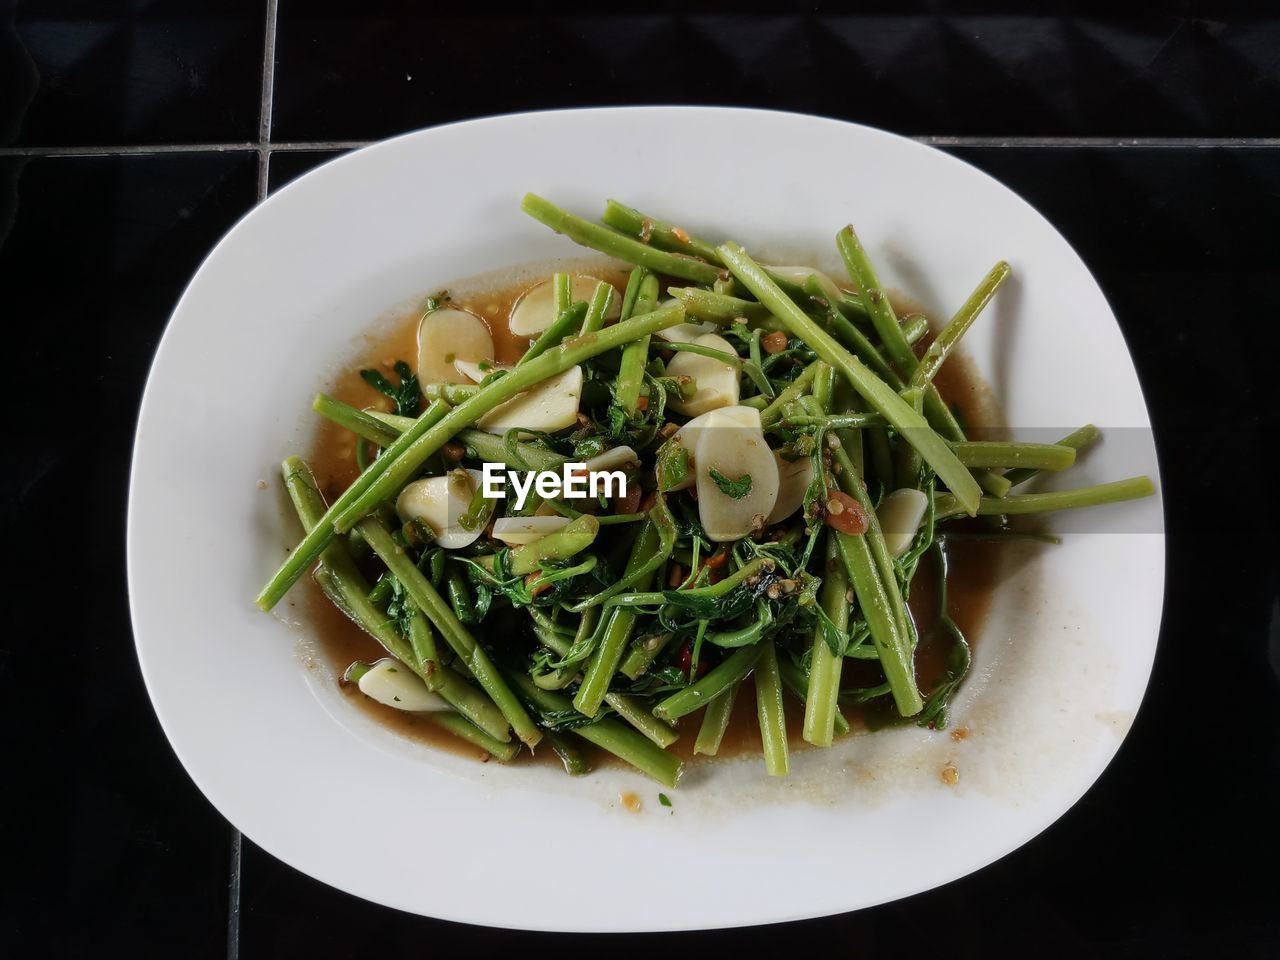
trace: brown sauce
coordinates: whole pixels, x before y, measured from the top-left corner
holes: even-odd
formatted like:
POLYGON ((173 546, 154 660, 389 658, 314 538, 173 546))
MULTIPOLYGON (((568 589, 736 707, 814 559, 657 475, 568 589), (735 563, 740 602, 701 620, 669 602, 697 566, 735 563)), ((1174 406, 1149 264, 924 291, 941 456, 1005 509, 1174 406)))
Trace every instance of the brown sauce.
MULTIPOLYGON (((972 646, 978 643, 998 576, 1002 544, 967 539, 949 544, 948 612, 972 646)), ((416 365, 418 309, 393 319, 384 335, 366 337, 362 353, 331 384, 329 392, 338 399, 360 408, 392 409, 390 401, 367 384, 358 371, 373 368, 389 376, 397 359, 416 365)), ((337 678, 355 660, 372 661, 386 655, 379 645, 327 601, 312 579, 307 577, 305 615, 314 632, 322 658, 337 678)), ((908 604, 918 628, 917 675, 921 691, 926 695, 942 678, 950 641, 935 632, 937 574, 933 558, 928 554, 912 584, 908 604)), ((951 357, 935 377, 939 390, 977 437, 981 427, 1001 427, 1004 422, 989 390, 965 355, 951 357)), ((523 354, 527 341, 510 334, 505 323, 513 304, 530 282, 450 290, 453 306, 468 310, 485 320, 494 337, 498 362, 513 363, 523 354)), ((309 461, 322 492, 330 502, 357 476, 352 434, 320 417, 309 461)), ((457 755, 491 761, 488 754, 447 733, 426 718, 387 707, 364 696, 353 686, 344 686, 344 694, 358 708, 405 737, 457 755)), ((753 684, 741 684, 733 714, 716 759, 760 753, 762 745, 757 723, 753 684)), ((692 755, 700 713, 696 713, 677 725, 682 736, 668 749, 686 761, 709 759, 692 755)), ((789 694, 784 698, 789 742, 793 750, 810 748, 801 738, 803 704, 789 694)), ((843 687, 876 683, 874 663, 845 660, 843 687)), ((864 708, 841 708, 854 733, 875 726, 875 717, 864 708)), ((621 294, 628 272, 597 264, 579 269, 612 282, 621 294)), ((532 756, 525 750, 515 762, 559 763, 549 746, 532 756)), ((577 744, 599 765, 620 763, 610 755, 578 740, 577 744)), ((900 315, 915 307, 905 298, 894 297, 900 315)), ((484 624, 476 632, 483 638, 484 624)))

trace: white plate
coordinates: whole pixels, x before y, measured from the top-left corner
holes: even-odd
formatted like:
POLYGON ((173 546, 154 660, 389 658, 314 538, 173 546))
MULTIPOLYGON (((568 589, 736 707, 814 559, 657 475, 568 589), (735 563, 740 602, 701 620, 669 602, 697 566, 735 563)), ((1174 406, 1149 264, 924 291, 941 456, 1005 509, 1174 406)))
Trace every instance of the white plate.
POLYGON ((255 843, 297 869, 357 896, 425 915, 497 926, 574 931, 633 931, 719 927, 815 917, 881 903, 942 884, 996 860, 1047 827, 1082 795, 1114 755, 1142 699, 1156 644, 1164 584, 1159 499, 1095 510, 1086 529, 1056 548, 1021 550, 998 594, 955 718, 973 732, 964 743, 911 726, 796 755, 789 780, 768 780, 758 759, 693 767, 665 810, 651 781, 619 769, 572 780, 554 769, 475 764, 400 739, 350 707, 308 650, 305 623, 258 613, 251 600, 299 533, 278 490, 277 463, 307 449, 314 423, 308 401, 352 357, 374 318, 451 280, 497 268, 583 253, 518 211, 528 189, 591 217, 613 196, 712 237, 731 236, 776 263, 815 262, 838 273, 833 235, 853 220, 888 286, 909 291, 937 316, 947 316, 998 258, 1010 260, 1016 277, 965 340, 1015 425, 1067 429, 1089 421, 1130 440, 1105 442, 1069 477, 1072 484, 1156 471, 1143 399, 1115 319, 1083 263, 1050 224, 1010 190, 951 156, 876 130, 802 115, 721 109, 646 108, 540 113, 481 120, 414 133, 341 157, 291 184, 247 215, 210 254, 178 305, 154 362, 139 421, 129 502, 128 567, 137 650, 156 713, 185 768, 217 808, 255 843), (645 804, 637 816, 617 803, 620 790, 637 790, 645 804), (951 761, 960 784, 946 787, 938 774, 951 761))

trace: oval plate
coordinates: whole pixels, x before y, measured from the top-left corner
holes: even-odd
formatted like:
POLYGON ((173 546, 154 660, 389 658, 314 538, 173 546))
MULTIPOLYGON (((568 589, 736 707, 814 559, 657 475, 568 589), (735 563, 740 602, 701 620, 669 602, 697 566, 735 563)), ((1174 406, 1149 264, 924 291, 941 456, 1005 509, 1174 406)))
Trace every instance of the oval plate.
POLYGON ((375 317, 456 279, 515 264, 581 257, 583 251, 520 213, 520 196, 529 189, 590 217, 612 196, 710 237, 734 237, 772 263, 812 262, 840 275, 833 236, 852 220, 888 286, 910 292, 934 316, 947 317, 997 259, 1008 259, 1015 277, 965 339, 968 350, 1016 427, 1061 429, 1097 422, 1109 437, 1070 474, 1070 486, 1156 470, 1146 409, 1122 335, 1097 285, 1070 246, 1034 209, 999 183, 949 155, 873 129, 801 115, 724 109, 642 108, 537 113, 480 120, 413 133, 339 158, 289 185, 248 214, 210 254, 181 299, 159 349, 142 404, 133 463, 128 522, 129 585, 138 656, 156 712, 181 762, 213 804, 254 842, 293 867, 357 896, 425 915, 480 924, 544 930, 639 931, 708 928, 800 919, 856 909, 935 887, 991 863, 1046 828, 1082 795, 1113 757, 1139 706, 1154 656, 1162 602, 1164 546, 1159 499, 1092 510, 1059 547, 1014 547, 979 646, 975 670, 953 713, 967 740, 908 726, 793 755, 793 776, 773 782, 755 758, 694 766, 665 809, 652 782, 618 768, 571 780, 556 769, 477 764, 399 738, 346 703, 307 643, 305 619, 288 603, 273 618, 257 611, 251 599, 299 534, 276 479, 281 458, 308 449, 314 423, 308 402, 353 356, 375 317), (654 894, 693 882, 703 892, 695 898, 654 894), (644 800, 638 815, 619 804, 626 789, 644 800), (942 783, 943 766, 957 768, 959 784, 942 783))

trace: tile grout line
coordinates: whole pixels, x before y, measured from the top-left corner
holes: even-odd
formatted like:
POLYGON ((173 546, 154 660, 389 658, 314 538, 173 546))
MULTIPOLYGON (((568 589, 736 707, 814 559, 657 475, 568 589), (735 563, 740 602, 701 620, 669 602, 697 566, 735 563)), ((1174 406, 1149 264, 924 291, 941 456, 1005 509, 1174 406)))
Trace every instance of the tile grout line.
POLYGON ((278 0, 267 0, 261 92, 259 132, 257 148, 259 162, 257 192, 258 203, 266 197, 268 186, 274 88, 276 34, 278 15, 278 0))
POLYGON ((95 157, 99 156, 202 153, 237 152, 258 151, 259 146, 257 142, 216 143, 89 146, 25 147, 0 147, 0 156, 11 157, 95 157))
POLYGON ((227 942, 226 960, 238 960, 239 956, 241 864, 242 858, 242 835, 238 829, 231 827, 231 845, 228 911, 227 942))
MULTIPOLYGON (((1122 138, 1087 137, 1022 137, 922 135, 907 138, 922 144, 940 147, 1012 148, 1119 148, 1123 149, 1234 148, 1280 148, 1280 138, 1170 138, 1144 137, 1122 138)), ((174 154, 221 152, 256 152, 263 158, 280 151, 312 152, 330 150, 354 150, 379 142, 375 140, 260 141, 216 143, 0 147, 0 157, 87 157, 125 155, 174 154)), ((266 123, 270 125, 269 108, 266 123)))
POLYGON ((283 151, 296 151, 301 152, 331 150, 348 150, 357 149, 377 143, 377 140, 333 140, 329 141, 313 141, 277 142, 270 144, 269 148, 272 152, 283 151))
POLYGON ((1069 136, 974 136, 922 135, 908 138, 916 142, 931 146, 990 147, 1091 148, 1148 148, 1165 149, 1174 148, 1273 147, 1280 146, 1280 138, 1272 137, 1121 137, 1069 136))

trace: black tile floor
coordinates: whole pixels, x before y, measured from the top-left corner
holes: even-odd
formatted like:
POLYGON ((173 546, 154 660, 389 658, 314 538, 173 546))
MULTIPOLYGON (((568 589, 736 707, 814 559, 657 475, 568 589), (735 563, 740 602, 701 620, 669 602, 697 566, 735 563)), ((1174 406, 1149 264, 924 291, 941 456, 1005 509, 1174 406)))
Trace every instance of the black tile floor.
POLYGON ((1092 136, 1254 136, 1275 134, 1280 23, 1159 16, 1142 20, 1074 19, 982 11, 948 16, 904 12, 903 5, 884 5, 880 13, 841 14, 824 4, 824 15, 656 15, 648 8, 626 17, 596 15, 591 4, 575 4, 580 14, 550 18, 534 15, 495 17, 479 29, 472 18, 441 16, 432 6, 410 11, 388 0, 366 3, 354 24, 344 3, 320 0, 281 8, 274 130, 283 139, 368 139, 477 114, 540 109, 548 104, 589 106, 633 102, 768 106, 854 120, 908 134, 1092 136))
POLYGON ((49 957, 91 955, 103 941, 126 942, 136 930, 175 956, 216 956, 225 952, 231 831, 178 766, 149 705, 131 646, 124 562, 125 504, 134 422, 150 360, 175 301, 206 252, 256 199, 256 156, 242 153, 193 153, 142 156, 0 157, 4 187, 0 234, 0 287, 4 292, 13 394, 20 398, 10 441, 20 454, 4 473, 4 526, 22 582, 4 593, 22 611, 0 645, 0 686, 4 701, 3 748, 10 764, 3 801, 9 826, 4 859, 3 927, 47 944, 49 957))
POLYGON ((0 132, 6 143, 22 145, 171 144, 258 141, 265 10, 264 0, 141 0, 132 3, 47 0, 39 4, 18 4, 15 21, 0 44, 0 92, 3 113, 0 132))
MULTIPOLYGON (((17 402, 5 459, 3 517, 17 576, 5 594, 18 616, 0 642, 1 744, 9 761, 0 927, 12 956, 88 956, 121 944, 140 956, 353 957, 462 952, 483 957, 558 940, 425 920, 361 902, 302 876, 241 839, 195 790, 164 741, 143 690, 131 643, 123 562, 123 511, 133 424, 150 358, 180 290, 219 236, 265 194, 354 145, 415 127, 517 109, 611 103, 712 102, 795 109, 873 123, 935 143, 1011 185, 1059 227, 1097 276, 1129 340, 1153 416, 1163 472, 1169 559, 1164 631, 1148 698, 1115 763, 1071 813, 1021 850, 969 878, 896 904, 826 920, 718 934, 587 939, 572 946, 623 955, 748 951, 777 957, 811 944, 867 956, 946 951, 949 956, 1280 956, 1280 882, 1269 861, 1280 845, 1280 593, 1280 567, 1270 546, 1280 531, 1267 446, 1278 439, 1274 322, 1280 308, 1280 114, 1280 19, 1187 15, 1185 3, 1146 20, 1033 18, 1001 4, 971 4, 965 16, 943 16, 935 3, 847 16, 830 6, 772 17, 634 14, 448 20, 395 4, 197 3, 156 2, 0 6, 0 279, 17 402)), ((694 880, 668 896, 710 897, 694 880)))

